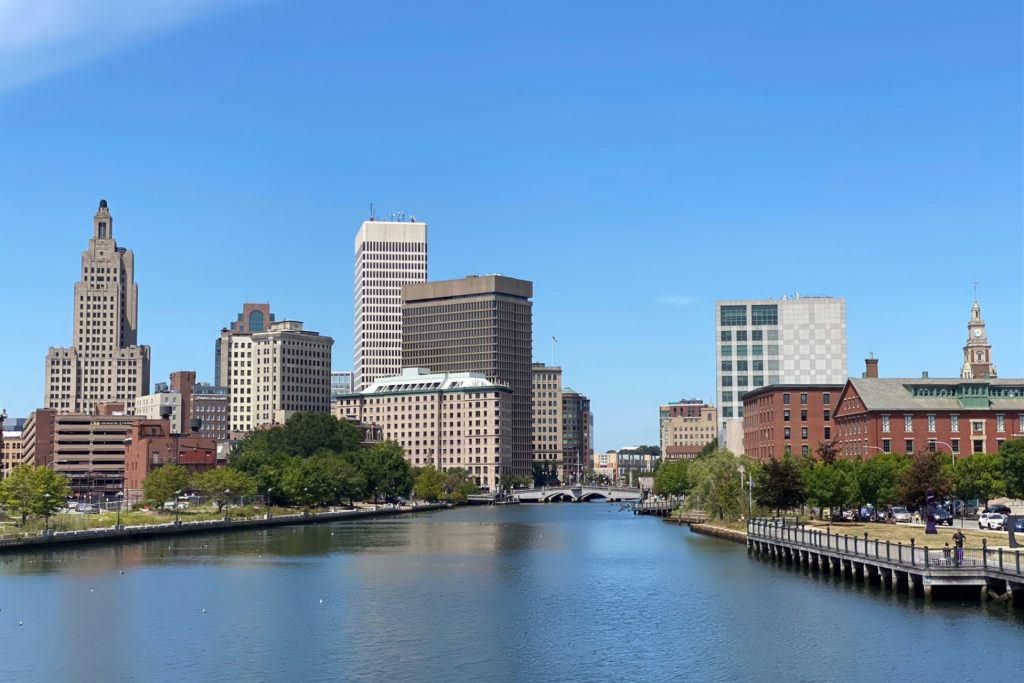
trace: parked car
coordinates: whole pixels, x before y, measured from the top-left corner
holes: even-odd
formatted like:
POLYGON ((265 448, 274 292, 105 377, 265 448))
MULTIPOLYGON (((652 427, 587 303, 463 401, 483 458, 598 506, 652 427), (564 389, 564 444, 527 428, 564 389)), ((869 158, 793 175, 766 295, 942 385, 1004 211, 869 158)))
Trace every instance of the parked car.
POLYGON ((883 509, 876 508, 873 512, 871 519, 874 522, 885 523, 888 521, 887 516, 887 512, 883 509))
POLYGON ((934 516, 936 524, 945 524, 949 526, 953 526, 953 517, 943 506, 936 506, 934 516))
POLYGON ((979 529, 987 529, 998 530, 1002 528, 1003 523, 1006 518, 1002 513, 984 512, 979 518, 979 529))
POLYGON ((908 509, 904 506, 891 506, 888 511, 888 515, 889 519, 896 523, 908 523, 912 521, 912 515, 908 509))
POLYGON ((100 510, 98 504, 88 503, 79 503, 77 507, 77 512, 85 514, 99 514, 100 510))
POLYGON ((1008 531, 1012 528, 1014 532, 1024 533, 1024 516, 1019 516, 1015 517, 1006 517, 1003 522, 1002 526, 1003 530, 1008 531))
POLYGON ((1008 506, 1000 504, 994 504, 986 507, 983 513, 996 513, 1004 515, 1008 515, 1012 514, 1010 509, 1008 506))

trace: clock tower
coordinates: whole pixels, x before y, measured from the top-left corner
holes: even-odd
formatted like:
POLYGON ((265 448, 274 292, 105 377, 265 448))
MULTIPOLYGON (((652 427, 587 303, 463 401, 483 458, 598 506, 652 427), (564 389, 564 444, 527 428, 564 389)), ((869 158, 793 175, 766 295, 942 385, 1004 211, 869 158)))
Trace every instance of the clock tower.
POLYGON ((984 321, 981 316, 980 305, 975 297, 971 312, 971 317, 968 323, 968 339, 966 344, 963 348, 964 354, 964 360, 961 372, 962 379, 974 379, 997 378, 996 369, 992 362, 991 351, 991 346, 987 338, 984 321))

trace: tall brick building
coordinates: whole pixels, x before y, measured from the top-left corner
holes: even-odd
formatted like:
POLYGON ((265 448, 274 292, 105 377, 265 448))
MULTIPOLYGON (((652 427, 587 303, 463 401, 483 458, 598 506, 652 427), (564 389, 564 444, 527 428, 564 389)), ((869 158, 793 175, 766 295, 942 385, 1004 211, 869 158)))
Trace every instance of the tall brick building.
POLYGON ((834 437, 833 414, 843 384, 779 384, 759 388, 746 394, 743 398, 744 410, 743 425, 744 429, 743 441, 745 454, 761 461, 782 458, 787 452, 795 456, 808 455, 814 452, 820 444, 831 442, 834 437))

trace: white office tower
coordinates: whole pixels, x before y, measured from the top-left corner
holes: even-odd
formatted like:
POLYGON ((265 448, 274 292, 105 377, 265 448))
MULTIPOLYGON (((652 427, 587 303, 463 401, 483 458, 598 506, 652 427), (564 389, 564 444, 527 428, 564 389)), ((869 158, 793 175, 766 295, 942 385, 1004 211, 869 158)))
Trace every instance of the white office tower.
POLYGON ((402 286, 411 283, 422 283, 427 281, 427 224, 411 219, 380 221, 372 218, 362 224, 355 241, 354 326, 354 390, 359 393, 377 379, 402 374, 402 286))
MULTIPOLYGON (((730 420, 741 426, 743 415, 743 397, 748 391, 770 384, 844 384, 848 376, 846 310, 845 299, 822 296, 805 296, 795 295, 778 299, 723 301, 716 302, 715 334, 716 338, 716 384, 720 429, 727 431, 730 420)), ((735 432, 742 436, 742 428, 737 426, 735 432)))

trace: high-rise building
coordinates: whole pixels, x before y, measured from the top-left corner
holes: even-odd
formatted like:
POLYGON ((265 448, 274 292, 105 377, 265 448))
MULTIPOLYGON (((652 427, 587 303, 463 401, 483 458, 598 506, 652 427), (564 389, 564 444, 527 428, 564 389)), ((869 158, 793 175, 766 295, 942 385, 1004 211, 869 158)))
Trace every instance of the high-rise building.
POLYGON ((548 366, 543 363, 533 363, 532 368, 533 457, 534 469, 546 475, 554 476, 561 480, 565 478, 563 440, 562 368, 555 366, 548 366))
POLYGON ((742 445, 743 396, 749 391, 771 384, 843 384, 847 378, 847 340, 845 299, 821 296, 797 296, 772 299, 716 302, 715 338, 716 342, 716 384, 720 428, 725 430, 729 421, 734 421, 733 433, 742 445))
POLYGON ((594 468, 593 457, 593 415, 589 397, 566 386, 562 391, 563 449, 563 469, 572 481, 580 481, 586 470, 594 468))
POLYGON ((395 441, 401 445, 410 464, 419 467, 431 465, 440 470, 463 468, 468 470, 478 486, 494 491, 500 484, 501 454, 509 451, 506 443, 512 435, 512 389, 487 380, 481 372, 435 373, 423 368, 405 368, 399 376, 378 379, 363 392, 339 397, 332 405, 334 416, 361 424, 380 426, 382 438, 395 441))
POLYGON ((975 298, 972 306, 970 319, 968 323, 968 338, 963 350, 963 363, 961 371, 961 379, 974 379, 997 378, 997 372, 992 360, 991 345, 987 338, 985 323, 981 315, 980 305, 975 298))
POLYGON ((195 384, 191 391, 190 412, 191 419, 200 419, 199 436, 220 442, 227 441, 230 437, 229 421, 230 403, 230 393, 228 388, 200 382, 195 384))
POLYGON ((699 454, 703 447, 716 438, 718 433, 717 411, 715 407, 707 404, 698 399, 688 399, 659 406, 660 449, 665 460, 693 459, 699 454))
POLYGON ((532 282, 496 275, 486 275, 446 281, 406 285, 402 290, 402 363, 404 367, 428 368, 435 372, 481 372, 490 381, 508 386, 513 390, 512 407, 511 440, 502 444, 500 474, 527 477, 532 476, 532 282))
POLYGON ((399 375, 402 368, 402 288, 404 284, 425 282, 427 278, 427 224, 414 221, 378 221, 372 218, 363 223, 355 239, 354 328, 354 390, 361 391, 378 378, 399 375))
POLYGON ((252 423, 256 427, 284 423, 295 412, 330 412, 330 380, 333 339, 313 331, 304 330, 302 322, 285 320, 273 323, 268 331, 251 334, 254 376, 254 394, 252 423))
POLYGON ((71 347, 51 347, 46 358, 44 407, 63 413, 91 412, 97 404, 115 402, 124 404, 128 412, 134 411, 136 398, 149 391, 150 347, 137 345, 138 317, 138 290, 134 278, 134 253, 116 244, 113 235, 113 222, 106 200, 101 200, 93 221, 93 234, 81 262, 81 279, 74 288, 73 337, 71 347))

